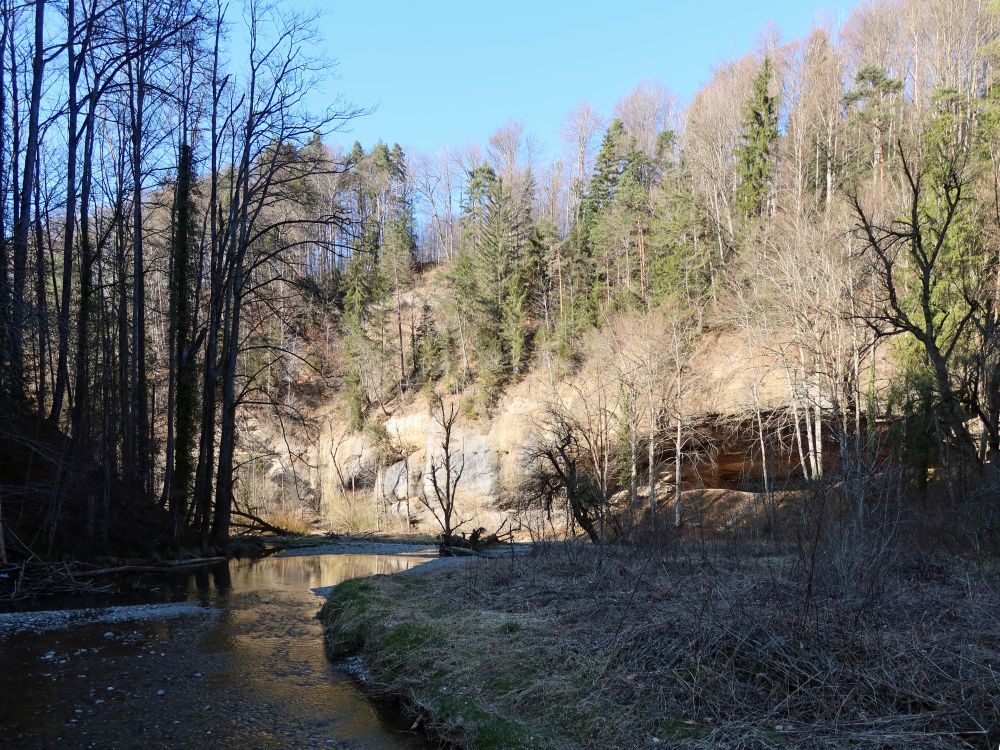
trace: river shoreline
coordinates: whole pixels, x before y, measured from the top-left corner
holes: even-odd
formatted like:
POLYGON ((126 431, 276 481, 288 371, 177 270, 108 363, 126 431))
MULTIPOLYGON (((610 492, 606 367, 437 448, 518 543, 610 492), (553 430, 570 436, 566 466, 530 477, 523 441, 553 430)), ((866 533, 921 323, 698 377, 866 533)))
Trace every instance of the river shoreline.
POLYGON ((47 610, 0 613, 0 639, 6 636, 29 632, 38 633, 66 630, 83 625, 98 624, 117 624, 129 622, 147 622, 194 616, 203 617, 212 613, 210 609, 190 603, 181 602, 170 604, 156 604, 69 609, 47 610))
POLYGON ((462 566, 422 566, 400 575, 355 579, 333 588, 321 613, 332 658, 360 658, 371 694, 398 701, 428 735, 463 750, 595 750, 614 747, 695 749, 712 747, 797 748, 973 748, 994 746, 1000 739, 1000 588, 994 570, 975 581, 958 575, 929 580, 897 577, 874 600, 848 592, 807 593, 791 565, 773 555, 739 559, 582 546, 544 549, 529 557, 469 560, 462 566))
POLYGON ((123 579, 133 583, 143 574, 165 574, 186 568, 205 568, 230 560, 254 560, 274 556, 308 556, 328 554, 436 555, 436 547, 432 537, 420 534, 344 536, 315 534, 304 536, 242 536, 233 538, 222 556, 200 556, 192 550, 179 550, 166 557, 74 559, 51 561, 34 558, 0 565, 0 613, 42 609, 52 600, 60 607, 73 606, 74 597, 84 606, 94 597, 118 590, 123 579))
POLYGON ((66 610, 13 613, 6 619, 22 623, 0 632, 0 746, 24 749, 53 747, 127 749, 201 747, 239 747, 245 750, 277 750, 281 748, 335 748, 339 750, 424 750, 424 742, 391 706, 365 696, 355 676, 329 660, 324 652, 321 626, 315 614, 329 586, 352 577, 406 570, 422 560, 408 549, 399 555, 356 554, 352 549, 343 553, 231 561, 153 582, 134 595, 155 601, 83 608, 86 598, 71 597, 66 610))

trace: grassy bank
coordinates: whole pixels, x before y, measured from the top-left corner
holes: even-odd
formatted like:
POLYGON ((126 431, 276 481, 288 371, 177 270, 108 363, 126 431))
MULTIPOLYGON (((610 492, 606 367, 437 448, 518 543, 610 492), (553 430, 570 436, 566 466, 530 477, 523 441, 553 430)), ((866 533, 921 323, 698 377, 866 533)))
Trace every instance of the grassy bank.
POLYGON ((990 747, 1000 740, 1000 598, 993 574, 953 576, 947 566, 897 572, 875 590, 808 590, 790 557, 688 559, 676 553, 634 553, 581 548, 554 549, 520 560, 496 559, 348 582, 335 588, 323 609, 329 648, 334 655, 360 654, 375 692, 400 699, 435 735, 465 748, 589 748, 990 747))

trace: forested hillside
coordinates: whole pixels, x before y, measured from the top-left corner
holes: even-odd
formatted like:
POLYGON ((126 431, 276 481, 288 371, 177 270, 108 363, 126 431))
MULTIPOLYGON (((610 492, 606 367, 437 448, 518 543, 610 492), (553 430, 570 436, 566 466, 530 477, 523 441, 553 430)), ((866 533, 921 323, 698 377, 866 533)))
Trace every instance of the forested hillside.
POLYGON ((769 31, 746 57, 719 65, 691 101, 680 101, 659 81, 641 82, 606 113, 584 103, 566 115, 562 143, 539 144, 528 122, 506 122, 483 142, 426 154, 404 151, 406 123, 376 144, 354 144, 342 128, 365 111, 346 102, 311 112, 305 94, 330 63, 312 52, 313 21, 262 3, 249 3, 245 17, 223 4, 198 0, 73 0, 65 3, 3 1, 0 46, 0 389, 6 418, 0 426, 0 551, 6 556, 73 554, 143 538, 175 546, 224 546, 235 526, 410 527, 452 533, 461 519, 583 533, 598 543, 623 532, 639 517, 697 522, 683 493, 738 489, 739 506, 710 512, 731 523, 735 512, 766 517, 768 529, 814 487, 836 487, 842 515, 862 520, 874 502, 931 500, 975 522, 959 531, 966 545, 996 541, 1000 421, 1000 82, 997 77, 999 14, 986 0, 884 0, 860 5, 840 27, 819 26, 803 39, 785 41, 769 31))

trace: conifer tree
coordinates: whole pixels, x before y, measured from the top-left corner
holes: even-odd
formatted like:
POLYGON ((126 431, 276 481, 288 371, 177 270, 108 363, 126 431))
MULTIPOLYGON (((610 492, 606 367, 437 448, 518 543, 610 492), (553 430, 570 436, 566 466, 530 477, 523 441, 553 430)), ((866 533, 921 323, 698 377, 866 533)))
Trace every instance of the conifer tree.
POLYGON ((613 123, 605 140, 607 151, 603 150, 589 193, 585 227, 587 248, 594 259, 594 286, 591 291, 592 305, 596 311, 602 306, 631 305, 643 294, 647 278, 645 258, 645 236, 648 231, 649 189, 655 172, 652 160, 637 146, 636 141, 613 123))
POLYGON ((889 135, 892 124, 896 117, 895 108, 903 88, 903 82, 889 76, 883 68, 873 65, 869 65, 862 68, 855 76, 855 87, 845 95, 844 102, 851 112, 851 119, 871 140, 870 159, 867 164, 858 165, 857 171, 872 169, 880 181, 884 174, 884 167, 891 145, 889 135))
POLYGON ((463 233, 459 256, 449 276, 460 315, 469 322, 479 371, 479 380, 488 401, 493 399, 512 374, 517 374, 523 369, 528 352, 532 291, 536 284, 537 264, 532 261, 530 205, 533 184, 529 173, 516 191, 487 164, 481 164, 470 172, 463 207, 463 233))
POLYGON ((735 152, 739 182, 735 196, 736 209, 746 218, 755 218, 766 212, 771 189, 771 181, 778 138, 778 98, 770 93, 773 74, 771 59, 765 55, 761 68, 753 80, 752 93, 745 112, 741 143, 735 152))
POLYGON ((490 398, 506 381, 510 368, 509 326, 504 326, 505 310, 510 289, 509 279, 517 263, 518 248, 515 241, 518 228, 514 224, 515 219, 511 210, 509 191, 499 177, 490 183, 481 225, 475 239, 472 264, 474 282, 475 346, 480 363, 480 378, 490 398))
POLYGON ((712 282, 711 254, 712 246, 707 230, 708 220, 703 207, 693 194, 690 183, 680 171, 676 169, 667 172, 652 192, 649 245, 650 251, 650 297, 655 304, 669 300, 679 303, 684 307, 695 307, 701 302, 712 282))
POLYGON ((416 243, 413 232, 413 222, 412 207, 407 197, 402 196, 396 216, 390 218, 384 231, 384 240, 380 259, 381 271, 391 295, 395 309, 400 385, 401 393, 408 385, 408 380, 404 346, 402 300, 403 292, 412 284, 416 243))
POLYGON ((583 205, 583 216, 582 223, 586 233, 591 228, 598 214, 614 197, 618 181, 628 168, 628 160, 626 156, 627 138, 625 127, 621 120, 616 118, 611 124, 605 134, 595 164, 594 171, 583 205))
POLYGON ((345 391, 348 403, 350 424, 356 429, 360 427, 371 401, 363 380, 364 370, 369 366, 366 327, 369 323, 370 311, 385 298, 387 285, 380 266, 367 254, 361 253, 352 257, 348 264, 344 282, 344 306, 341 323, 344 334, 344 342, 347 365, 345 377, 345 391))

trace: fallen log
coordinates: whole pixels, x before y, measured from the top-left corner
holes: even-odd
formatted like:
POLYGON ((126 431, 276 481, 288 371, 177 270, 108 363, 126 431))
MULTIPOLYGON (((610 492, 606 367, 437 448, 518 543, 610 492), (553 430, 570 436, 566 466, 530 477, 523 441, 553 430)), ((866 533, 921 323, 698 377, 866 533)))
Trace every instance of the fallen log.
POLYGON ((442 557, 475 557, 480 555, 479 552, 470 548, 466 547, 439 545, 439 555, 442 557))
POLYGON ((166 561, 160 565, 149 565, 133 564, 108 568, 78 571, 74 571, 70 574, 77 577, 93 577, 125 573, 152 572, 162 572, 217 563, 227 561, 227 557, 206 557, 187 560, 166 561))
POLYGON ((297 536, 294 532, 276 526, 249 512, 232 509, 232 515, 248 521, 252 523, 245 526, 248 530, 262 530, 280 536, 297 536))
POLYGON ((493 533, 488 533, 484 527, 475 528, 468 537, 463 533, 459 535, 442 535, 439 545, 439 552, 441 556, 476 555, 488 549, 511 541, 514 533, 508 532, 502 535, 506 521, 493 533))

